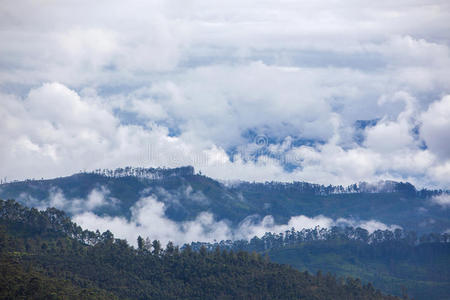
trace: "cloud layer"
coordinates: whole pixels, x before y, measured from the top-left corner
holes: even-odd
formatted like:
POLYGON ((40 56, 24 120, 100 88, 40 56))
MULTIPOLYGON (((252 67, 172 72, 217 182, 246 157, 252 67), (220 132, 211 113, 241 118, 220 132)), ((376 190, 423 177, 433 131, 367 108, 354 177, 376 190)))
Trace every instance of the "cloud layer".
POLYGON ((450 184, 450 38, 450 7, 447 1, 380 1, 376 3, 312 1, 227 1, 213 4, 207 1, 135 1, 130 4, 117 1, 95 1, 35 2, 31 1, 4 1, 0 7, 0 37, 4 42, 0 47, 0 178, 17 179, 62 176, 85 169, 112 168, 128 165, 173 167, 190 164, 205 174, 219 179, 309 181, 327 184, 348 184, 359 181, 408 180, 419 186, 448 188, 450 184))
POLYGON ((268 232, 280 233, 293 228, 297 230, 319 226, 323 228, 330 228, 334 226, 347 226, 360 227, 372 232, 378 229, 385 230, 394 230, 401 227, 394 225, 388 226, 375 220, 359 221, 341 218, 334 220, 321 215, 312 218, 302 215, 291 217, 287 224, 276 224, 272 216, 268 215, 261 219, 254 216, 250 216, 243 220, 238 227, 234 228, 225 220, 217 220, 210 212, 200 212, 193 221, 176 222, 165 216, 166 206, 153 195, 140 199, 131 209, 131 216, 129 220, 123 217, 100 216, 86 210, 74 216, 72 220, 85 229, 105 231, 110 230, 119 238, 127 239, 129 243, 136 244, 137 236, 148 237, 152 240, 158 240, 165 244, 170 241, 180 245, 194 241, 209 242, 225 240, 251 239, 255 236, 261 236, 268 232))

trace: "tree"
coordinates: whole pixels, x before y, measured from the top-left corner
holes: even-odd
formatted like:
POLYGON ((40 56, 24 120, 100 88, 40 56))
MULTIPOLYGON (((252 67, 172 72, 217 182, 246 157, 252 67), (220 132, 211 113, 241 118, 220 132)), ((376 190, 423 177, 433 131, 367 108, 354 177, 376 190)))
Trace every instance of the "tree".
POLYGON ((166 247, 165 253, 169 255, 173 255, 175 251, 175 249, 174 244, 170 241, 169 241, 166 247))
POLYGON ((138 249, 138 250, 142 251, 144 248, 144 242, 143 238, 139 235, 137 239, 138 249))
POLYGON ((154 240, 152 244, 153 250, 153 252, 152 252, 155 256, 159 256, 161 253, 161 244, 158 240, 154 240))

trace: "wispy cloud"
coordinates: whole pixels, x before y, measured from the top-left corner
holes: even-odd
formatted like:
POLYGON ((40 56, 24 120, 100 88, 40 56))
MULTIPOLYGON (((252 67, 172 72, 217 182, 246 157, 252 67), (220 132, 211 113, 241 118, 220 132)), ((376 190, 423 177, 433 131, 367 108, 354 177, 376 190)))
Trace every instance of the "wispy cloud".
POLYGON ((450 194, 446 193, 442 193, 442 194, 434 196, 431 199, 432 203, 433 203, 442 207, 443 208, 449 208, 450 206, 450 194))
POLYGON ((21 193, 18 198, 19 201, 24 203, 29 206, 35 207, 40 209, 44 209, 48 207, 53 207, 67 212, 71 214, 75 214, 87 211, 92 211, 98 208, 110 207, 114 207, 118 204, 119 200, 116 198, 109 196, 110 192, 105 186, 101 186, 91 190, 86 198, 67 198, 62 190, 56 187, 52 187, 49 191, 48 197, 43 200, 39 200, 25 192, 21 193))

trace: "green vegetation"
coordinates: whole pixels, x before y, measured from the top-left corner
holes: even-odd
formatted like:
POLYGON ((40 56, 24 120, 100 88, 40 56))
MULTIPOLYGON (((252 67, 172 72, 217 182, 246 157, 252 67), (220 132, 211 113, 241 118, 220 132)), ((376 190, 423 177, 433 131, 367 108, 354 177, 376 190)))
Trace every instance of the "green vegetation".
POLYGON ((181 250, 169 243, 164 250, 157 240, 150 245, 139 239, 137 250, 130 246, 123 240, 115 239, 109 231, 104 233, 84 231, 73 223, 64 213, 55 209, 48 209, 42 212, 24 207, 12 200, 0 201, 0 268, 1 272, 0 289, 0 299, 88 299, 114 298, 129 299, 398 299, 392 296, 383 295, 370 284, 363 285, 358 279, 349 278, 342 280, 329 275, 311 275, 307 272, 300 272, 290 267, 272 263, 258 254, 241 251, 236 252, 216 250, 208 252, 204 247, 195 253, 189 246, 181 250))
POLYGON ((448 299, 450 294, 450 234, 426 234, 418 238, 414 232, 409 232, 398 229, 393 232, 388 230, 383 231, 378 230, 370 234, 362 228, 343 227, 335 227, 328 229, 318 227, 314 229, 304 229, 300 231, 290 230, 280 234, 267 233, 261 238, 255 237, 249 241, 222 241, 214 244, 204 243, 191 243, 192 249, 198 250, 202 247, 212 250, 218 246, 224 249, 254 251, 270 257, 272 261, 284 264, 288 264, 301 271, 307 270, 314 273, 319 271, 332 273, 341 276, 351 276, 360 278, 364 282, 370 282, 376 287, 387 293, 401 295, 406 292, 416 299, 448 299))
POLYGON ((410 183, 385 182, 377 186, 362 183, 348 187, 336 186, 326 186, 302 182, 284 183, 271 182, 263 183, 252 183, 244 182, 230 186, 225 185, 208 177, 194 174, 193 168, 186 167, 177 169, 121 169, 114 171, 107 170, 96 173, 81 173, 66 177, 44 180, 30 180, 19 182, 13 182, 0 185, 0 199, 15 199, 26 206, 44 207, 52 192, 60 191, 66 199, 86 199, 92 190, 102 188, 108 191, 107 197, 118 200, 112 205, 105 205, 93 208, 92 212, 100 215, 121 216, 130 217, 130 208, 142 197, 153 195, 165 204, 167 217, 175 221, 194 220, 200 212, 209 211, 218 219, 227 219, 235 226, 248 216, 253 215, 265 216, 272 215, 277 223, 287 223, 291 216, 304 215, 311 217, 322 215, 332 218, 353 218, 363 220, 375 219, 386 224, 396 224, 419 233, 442 232, 450 228, 450 221, 448 211, 430 201, 431 197, 443 192, 434 190, 416 190, 410 183))
MULTIPOLYGON (((444 238, 445 242, 429 232, 443 232, 450 227, 448 209, 444 209, 430 200, 434 196, 446 191, 417 190, 409 183, 386 182, 377 186, 362 183, 348 187, 315 185, 303 182, 285 183, 270 182, 264 183, 253 183, 243 182, 229 186, 207 177, 196 174, 191 167, 173 169, 135 169, 129 168, 77 174, 71 176, 47 180, 30 180, 0 184, 0 197, 15 198, 24 205, 44 207, 49 204, 48 200, 55 191, 60 191, 69 204, 72 199, 87 199, 93 189, 107 190, 106 196, 114 204, 94 207, 93 212, 99 215, 121 216, 130 217, 130 208, 142 197, 152 195, 165 204, 167 217, 175 221, 194 220, 199 213, 206 211, 213 213, 217 220, 230 220, 230 226, 236 228, 243 219, 252 215, 257 221, 259 216, 272 215, 277 223, 287 223, 290 217, 297 215, 316 216, 321 214, 334 219, 345 218, 364 220, 374 219, 387 224, 395 224, 424 235, 421 242, 413 233, 401 232, 392 237, 390 232, 377 232, 370 237, 365 231, 338 233, 338 237, 330 235, 323 239, 294 239, 288 234, 280 239, 279 235, 270 235, 253 240, 247 245, 242 241, 220 244, 222 250, 255 252, 269 256, 272 261, 290 265, 298 270, 315 273, 319 270, 340 276, 360 277, 363 283, 372 282, 376 288, 391 294, 401 295, 404 290, 417 299, 441 299, 450 298, 450 278, 448 265, 450 265, 448 236, 444 238)), ((95 247, 100 234, 81 230, 66 217, 65 228, 52 227, 54 232, 61 232, 80 242, 83 247, 90 245, 95 247)), ((15 237, 28 238, 22 236, 34 227, 23 227, 23 222, 8 223, 8 233, 15 237)), ((103 290, 94 280, 82 288, 97 288, 103 290)), ((47 210, 46 214, 56 214, 57 221, 64 217, 56 210, 47 210)), ((84 290, 76 290, 79 285, 69 288, 68 295, 84 290)), ((201 244, 191 244, 195 253, 200 250, 201 244)), ((40 230, 33 232, 32 238, 42 235, 40 230)), ((34 218, 41 213, 32 209, 34 218)), ((212 252, 215 246, 205 245, 212 252)), ((63 286, 73 285, 72 279, 63 286)))
MULTIPOLYGON (((69 280, 47 274, 46 270, 34 265, 28 261, 24 262, 23 256, 28 254, 21 252, 8 253, 4 250, 1 254, 0 261, 0 298, 3 299, 94 299, 118 299, 115 295, 95 287, 84 287, 80 284, 73 283, 69 280)), ((10 236, 0 233, 2 241, 6 238, 11 241, 14 240, 10 236)))
POLYGON ((410 247, 403 245, 363 245, 358 242, 318 241, 295 246, 290 246, 269 251, 268 254, 274 262, 289 264, 299 270, 306 270, 313 272, 320 270, 341 276, 357 276, 364 282, 371 282, 375 287, 391 294, 401 294, 405 292, 415 299, 448 299, 450 295, 450 271, 448 267, 450 263, 450 246, 442 244, 425 244, 414 247, 410 247))

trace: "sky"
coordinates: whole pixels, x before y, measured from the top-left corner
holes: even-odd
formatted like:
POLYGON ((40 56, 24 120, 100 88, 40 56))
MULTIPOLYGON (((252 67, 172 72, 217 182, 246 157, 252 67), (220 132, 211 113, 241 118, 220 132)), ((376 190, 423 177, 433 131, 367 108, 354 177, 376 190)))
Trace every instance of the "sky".
POLYGON ((223 180, 276 181, 304 181, 326 184, 349 184, 362 181, 394 180, 411 182, 419 187, 450 188, 450 3, 446 1, 319 1, 252 1, 248 0, 208 1, 102 1, 2 0, 0 7, 0 178, 8 180, 65 176, 79 171, 129 166, 144 167, 171 167, 190 165, 207 176, 223 180))

